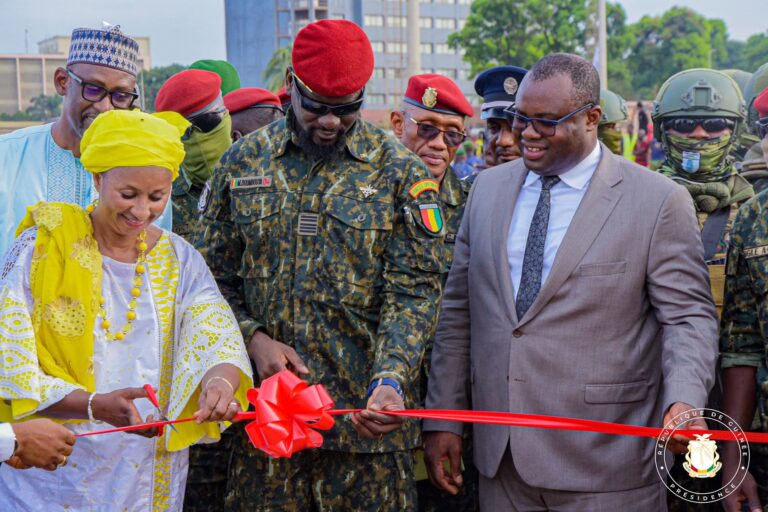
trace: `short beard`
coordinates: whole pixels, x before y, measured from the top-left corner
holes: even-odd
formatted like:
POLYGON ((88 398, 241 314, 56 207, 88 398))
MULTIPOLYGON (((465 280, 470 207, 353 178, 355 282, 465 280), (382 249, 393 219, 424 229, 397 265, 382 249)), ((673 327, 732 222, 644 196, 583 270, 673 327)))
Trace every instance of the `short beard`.
POLYGON ((329 160, 333 159, 341 154, 346 145, 347 137, 345 131, 339 131, 338 137, 334 143, 330 144, 316 144, 312 139, 314 129, 298 129, 298 146, 307 156, 310 160, 315 161, 329 160))

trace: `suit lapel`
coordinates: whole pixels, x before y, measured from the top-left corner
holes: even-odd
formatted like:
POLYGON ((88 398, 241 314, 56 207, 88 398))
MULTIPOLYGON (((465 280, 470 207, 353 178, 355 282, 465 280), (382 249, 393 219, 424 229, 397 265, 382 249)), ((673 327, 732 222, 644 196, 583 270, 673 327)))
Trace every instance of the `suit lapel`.
POLYGON ((616 205, 622 193, 613 187, 622 180, 617 168, 619 163, 613 163, 612 159, 616 157, 603 145, 601 160, 593 176, 588 189, 572 220, 558 251, 550 273, 534 302, 521 320, 519 325, 525 324, 543 308, 571 274, 591 246, 616 205))
POLYGON ((508 315, 513 324, 517 324, 517 318, 510 269, 508 260, 507 243, 510 225, 516 201, 527 174, 527 170, 520 159, 510 165, 509 178, 495 196, 494 206, 489 212, 504 212, 502 217, 494 226, 494 233, 491 247, 497 248, 493 254, 497 277, 497 281, 500 285, 502 295, 508 315))

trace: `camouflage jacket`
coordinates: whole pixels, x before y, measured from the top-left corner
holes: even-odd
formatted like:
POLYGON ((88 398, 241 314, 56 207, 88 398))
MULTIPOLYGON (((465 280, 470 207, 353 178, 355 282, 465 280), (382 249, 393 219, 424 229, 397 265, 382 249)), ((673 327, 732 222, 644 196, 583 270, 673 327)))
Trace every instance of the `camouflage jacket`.
POLYGON ((439 196, 439 201, 443 209, 445 220, 445 227, 443 239, 444 249, 442 262, 443 284, 444 286, 452 262, 454 245, 463 215, 465 205, 471 184, 461 179, 460 180, 450 167, 446 172, 445 176, 441 184, 439 196))
MULTIPOLYGON (((405 407, 413 407, 419 397, 418 375, 426 343, 434 331, 440 299, 443 267, 442 210, 438 204, 437 187, 419 158, 379 129, 359 119, 349 132, 345 151, 333 161, 311 162, 297 146, 295 132, 287 128, 294 118, 289 116, 241 139, 224 154, 201 198, 203 216, 195 240, 235 313, 247 343, 258 328, 294 348, 311 371, 306 380, 324 385, 339 408, 365 408, 365 393, 371 381, 383 377, 395 378, 405 391, 405 407)), ((384 452, 415 447, 419 442, 419 422, 409 421, 396 433, 375 441, 360 440, 347 417, 339 417, 335 428, 325 435, 324 449, 361 452, 384 452)))
POLYGON ((192 242, 192 235, 199 218, 198 203, 199 198, 203 188, 193 184, 186 176, 182 167, 179 175, 172 185, 172 192, 173 232, 182 237, 189 242, 192 242))

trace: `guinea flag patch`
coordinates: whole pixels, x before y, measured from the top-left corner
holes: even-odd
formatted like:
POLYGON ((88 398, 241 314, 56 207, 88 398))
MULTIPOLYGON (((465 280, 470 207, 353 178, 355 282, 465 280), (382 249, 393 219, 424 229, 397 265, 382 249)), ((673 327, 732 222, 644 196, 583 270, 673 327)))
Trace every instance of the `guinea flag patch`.
POLYGON ((436 235, 442 231, 443 225, 442 213, 440 207, 434 203, 425 204, 419 205, 421 223, 428 233, 436 235))
POLYGON ((419 197, 423 193, 430 190, 439 193, 439 185, 435 180, 431 179, 422 179, 414 184, 409 190, 409 194, 415 199, 419 197))

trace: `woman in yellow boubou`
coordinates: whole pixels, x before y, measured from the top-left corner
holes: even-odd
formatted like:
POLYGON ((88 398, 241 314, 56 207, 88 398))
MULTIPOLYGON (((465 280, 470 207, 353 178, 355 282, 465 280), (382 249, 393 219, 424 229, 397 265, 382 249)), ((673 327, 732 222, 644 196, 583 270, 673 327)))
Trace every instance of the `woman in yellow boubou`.
POLYGON ((18 471, 5 464, 0 469, 0 510, 144 510, 181 509, 187 465, 187 447, 193 443, 217 441, 226 421, 247 405, 244 392, 252 385, 251 370, 237 323, 200 255, 182 239, 151 224, 163 211, 185 153, 179 137, 189 123, 174 113, 147 114, 136 111, 111 111, 101 114, 85 132, 81 145, 83 166, 93 174, 100 201, 86 210, 66 203, 40 203, 30 208, 0 275, 0 421, 19 421, 35 415, 57 418, 76 433, 106 428, 101 423, 120 426, 142 423, 160 415, 173 419, 194 414, 198 422, 178 424, 177 430, 143 431, 138 436, 124 433, 80 438, 67 462, 65 457, 58 471, 51 473, 36 469, 18 471), (144 383, 154 387, 163 410, 158 412, 147 399, 144 383))

